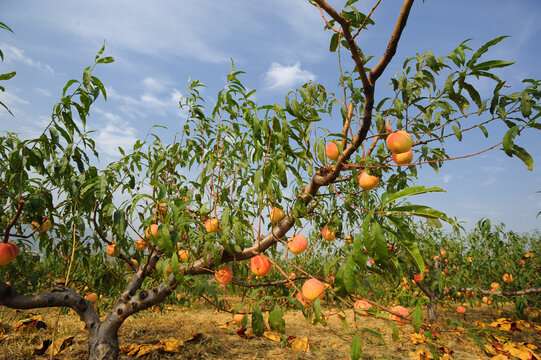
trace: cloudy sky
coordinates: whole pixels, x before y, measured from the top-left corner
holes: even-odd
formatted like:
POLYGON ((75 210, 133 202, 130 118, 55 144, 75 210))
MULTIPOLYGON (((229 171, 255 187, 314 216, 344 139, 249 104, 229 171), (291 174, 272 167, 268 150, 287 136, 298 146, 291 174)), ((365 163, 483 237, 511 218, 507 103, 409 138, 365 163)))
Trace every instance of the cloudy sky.
MULTIPOLYGON (((0 44, 5 60, 0 66, 0 73, 17 70, 15 78, 3 84, 7 90, 0 98, 15 114, 14 118, 4 111, 0 113, 0 131, 17 131, 24 137, 38 135, 49 119, 53 104, 59 100, 62 88, 69 79, 80 79, 83 69, 90 64, 105 39, 107 56, 114 56, 115 63, 98 67, 96 74, 108 89, 108 102, 98 102, 93 109, 88 126, 96 131, 95 135, 103 164, 118 157, 117 146, 130 147, 135 140, 144 138, 153 124, 168 126, 168 130, 154 130, 164 138, 181 128, 186 118, 177 106, 188 79, 198 79, 208 86, 202 94, 210 105, 217 91, 223 86, 233 60, 237 69, 248 72, 243 79, 248 88, 257 89, 256 98, 260 104, 283 102, 285 94, 309 80, 315 80, 329 88, 337 85, 337 57, 327 51, 331 32, 322 32, 323 24, 319 11, 305 0, 155 1, 126 0, 60 1, 0 1, 1 21, 10 26, 15 33, 0 32, 0 44)), ((541 2, 534 0, 511 1, 503 0, 428 0, 415 3, 395 59, 380 80, 376 95, 382 98, 389 78, 399 71, 405 58, 430 49, 437 55, 445 55, 465 39, 473 38, 469 46, 476 48, 499 35, 511 35, 487 56, 517 63, 499 74, 518 90, 522 78, 541 78, 539 63, 541 56, 541 2)), ((494 150, 473 158, 448 162, 438 174, 427 168, 420 172, 419 184, 444 187, 447 193, 426 196, 417 200, 459 218, 469 228, 482 217, 507 224, 508 229, 519 231, 541 230, 541 216, 536 218, 541 206, 541 156, 541 144, 537 133, 524 133, 518 143, 529 150, 534 158, 534 171, 529 172, 519 160, 507 157, 502 151, 494 150)), ((373 15, 376 25, 358 39, 365 54, 381 56, 397 15, 399 1, 383 1, 373 15)), ((466 135, 461 143, 449 143, 450 156, 460 156, 481 150, 500 141, 502 134, 496 133, 486 141, 480 134, 466 135)), ((359 10, 368 13, 375 1, 358 1, 359 10)), ((339 8, 346 1, 328 1, 339 8)), ((322 126, 330 125, 330 120, 323 120, 322 126)))

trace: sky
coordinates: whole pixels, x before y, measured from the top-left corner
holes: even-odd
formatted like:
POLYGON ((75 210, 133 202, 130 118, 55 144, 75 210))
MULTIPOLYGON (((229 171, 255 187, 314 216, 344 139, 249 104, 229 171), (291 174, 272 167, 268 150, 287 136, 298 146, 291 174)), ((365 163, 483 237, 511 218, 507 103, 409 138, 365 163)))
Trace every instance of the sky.
MULTIPOLYGON (((93 129, 102 165, 119 158, 118 146, 129 148, 138 139, 144 139, 153 124, 169 128, 153 130, 165 138, 181 129, 186 120, 185 113, 177 108, 189 79, 198 79, 207 86, 202 93, 209 107, 224 84, 233 59, 236 69, 247 72, 242 78, 246 87, 257 90, 255 97, 259 104, 284 103, 284 95, 311 79, 332 89, 338 82, 337 56, 328 51, 331 32, 323 32, 324 23, 318 10, 305 0, 156 1, 120 0, 95 0, 86 2, 61 0, 4 1, 0 2, 0 20, 12 28, 15 34, 0 31, 0 44, 5 60, 0 66, 0 73, 18 71, 14 78, 2 84, 7 90, 0 94, 0 100, 9 106, 15 117, 0 111, 0 131, 15 131, 25 138, 38 135, 49 120, 53 104, 59 101, 63 86, 70 79, 80 79, 84 68, 91 63, 105 40, 105 55, 115 57, 115 63, 98 67, 95 73, 107 87, 108 101, 94 104, 87 127, 93 129)), ((474 49, 500 35, 512 36, 487 53, 486 57, 516 62, 513 66, 497 73, 519 91, 522 78, 540 79, 541 37, 541 2, 534 0, 511 1, 503 0, 427 0, 415 2, 394 59, 377 83, 376 100, 385 96, 385 86, 400 69, 405 58, 430 49, 436 56, 447 54, 465 39, 473 38, 469 44, 474 49)), ((502 150, 494 150, 475 157, 447 162, 438 174, 429 168, 420 170, 418 184, 443 187, 447 192, 417 197, 416 203, 428 205, 459 219, 468 230, 482 217, 505 223, 509 231, 528 232, 541 228, 541 192, 541 144, 538 133, 533 131, 523 133, 516 142, 527 149, 534 158, 534 170, 529 172, 520 160, 508 157, 502 150)), ((400 7, 400 1, 382 1, 372 16, 376 24, 357 39, 365 54, 379 58, 385 49, 400 7)), ((467 134, 461 142, 449 141, 448 152, 451 156, 462 156, 482 150, 501 141, 503 130, 496 128, 486 141, 480 132, 467 134)), ((358 10, 367 14, 377 1, 357 2, 358 10)), ((339 10, 346 1, 328 1, 339 10)), ((324 119, 320 126, 332 126, 332 120, 324 119)), ((491 84, 479 83, 481 92, 491 84)))

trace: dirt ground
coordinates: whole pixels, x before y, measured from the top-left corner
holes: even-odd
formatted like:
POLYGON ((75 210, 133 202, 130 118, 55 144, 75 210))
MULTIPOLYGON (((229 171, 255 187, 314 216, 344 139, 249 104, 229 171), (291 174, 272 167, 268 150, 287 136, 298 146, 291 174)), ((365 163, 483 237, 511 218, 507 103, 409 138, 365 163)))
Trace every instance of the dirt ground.
MULTIPOLYGON (((541 328, 521 322, 513 329, 512 323, 498 328, 489 324, 499 318, 513 318, 512 312, 484 307, 468 309, 465 317, 456 313, 455 307, 439 308, 439 321, 424 329, 436 336, 431 340, 414 344, 412 324, 398 325, 398 340, 392 340, 392 331, 388 321, 371 317, 357 317, 356 323, 351 310, 344 311, 350 327, 346 330, 336 312, 327 309, 327 325, 310 326, 298 310, 287 311, 285 316, 286 326, 286 335, 309 340, 309 352, 293 350, 286 340, 277 341, 264 337, 245 338, 237 334, 239 327, 233 323, 231 314, 213 310, 200 304, 192 307, 166 306, 160 311, 148 310, 128 319, 121 328, 119 334, 122 351, 120 359, 271 359, 275 360, 290 359, 349 359, 351 342, 355 333, 359 328, 362 341, 362 359, 432 359, 430 347, 443 359, 492 359, 497 353, 488 354, 476 340, 489 347, 498 342, 525 343, 541 346, 541 328), (128 356, 126 346, 131 346, 131 350, 148 351, 146 355, 128 356), (455 320, 461 321, 462 327, 455 320), (147 344, 146 348, 138 346, 147 344)), ((59 310, 17 311, 0 307, 0 359, 49 359, 47 355, 34 355, 46 340, 51 340, 59 310), (18 322, 36 315, 41 315, 41 321, 47 325, 47 329, 36 329, 36 324, 17 327, 18 322)), ((53 358, 58 359, 85 359, 87 352, 87 332, 82 327, 83 323, 73 314, 60 314, 56 339, 68 339, 68 344, 53 358)), ((511 355, 499 359, 521 359, 511 355)), ((538 357, 541 351, 532 350, 538 357)))

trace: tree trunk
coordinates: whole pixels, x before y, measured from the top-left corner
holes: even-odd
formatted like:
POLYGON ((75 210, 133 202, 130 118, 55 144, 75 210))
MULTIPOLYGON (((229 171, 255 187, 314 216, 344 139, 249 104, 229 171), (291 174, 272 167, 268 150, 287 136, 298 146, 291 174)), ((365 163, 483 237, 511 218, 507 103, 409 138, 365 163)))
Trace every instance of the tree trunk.
POLYGON ((89 331, 89 355, 88 360, 117 360, 119 353, 119 347, 117 330, 113 327, 106 327, 102 323, 89 331))
POLYGON ((436 320, 437 316, 437 304, 433 302, 429 302, 427 305, 427 314, 429 322, 432 323, 436 320))

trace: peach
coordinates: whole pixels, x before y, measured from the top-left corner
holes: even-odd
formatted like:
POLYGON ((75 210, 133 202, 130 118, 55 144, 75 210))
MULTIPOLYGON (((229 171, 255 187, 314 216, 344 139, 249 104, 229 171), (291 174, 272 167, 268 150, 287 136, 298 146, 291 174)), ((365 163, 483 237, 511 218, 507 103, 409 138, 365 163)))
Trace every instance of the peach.
POLYGON ((214 233, 218 232, 219 228, 219 222, 218 220, 213 218, 210 218, 206 220, 204 225, 208 233, 214 233))
POLYGON ((188 251, 184 249, 179 249, 177 253, 180 260, 184 262, 188 261, 189 253, 188 251))
POLYGON ((360 309, 361 311, 361 315, 366 316, 369 314, 365 311, 363 311, 372 308, 372 305, 365 300, 357 300, 354 304, 354 308, 355 310, 360 309))
POLYGON ((240 310, 235 314, 233 316, 233 320, 238 326, 242 326, 242 321, 246 313, 244 310, 240 310))
POLYGON ((285 213, 280 209, 281 208, 273 207, 270 214, 270 219, 272 223, 276 223, 275 224, 279 222, 285 217, 285 213))
POLYGON ((11 246, 6 243, 1 242, 0 245, 0 266, 6 265, 10 263, 13 259, 13 252, 11 246))
MULTIPOLYGON (((135 270, 138 268, 138 264, 139 265, 137 260, 132 258, 131 261, 134 266, 135 270)), ((126 269, 129 271, 134 271, 134 270, 130 265, 129 263, 126 263, 126 269)))
POLYGON ((391 153, 396 154, 408 152, 411 148, 413 144, 413 141, 411 137, 407 132, 403 130, 399 130, 388 135, 386 142, 386 144, 391 153))
MULTIPOLYGON (((395 307, 391 308, 391 311, 399 314, 403 316, 404 317, 408 317, 409 315, 409 311, 405 308, 401 306, 393 306, 395 307)), ((406 320, 398 316, 393 314, 392 316, 391 314, 391 320, 398 322, 405 322, 406 320)))
POLYGON ((325 287, 319 280, 315 279, 309 279, 303 284, 302 289, 302 294, 307 301, 312 301, 316 299, 318 296, 322 295, 325 289, 325 287))
POLYGON ((456 310, 459 313, 464 314, 466 312, 466 308, 463 306, 458 306, 456 310))
POLYGON ((146 249, 148 245, 145 239, 141 238, 140 238, 136 240, 136 249, 142 251, 146 249))
POLYGON ((338 147, 335 143, 331 142, 327 144, 325 148, 325 152, 327 157, 332 160, 337 160, 339 156, 339 151, 338 147))
POLYGON ((108 244, 106 250, 109 255, 113 257, 117 257, 119 254, 120 249, 119 248, 116 243, 110 243, 112 244, 108 244))
POLYGON ((375 176, 369 175, 366 171, 362 171, 359 176, 358 180, 359 184, 363 190, 367 190, 366 191, 374 189, 378 185, 379 181, 379 178, 375 176))
POLYGON ((307 240, 303 235, 299 234, 297 234, 290 238, 288 242, 288 248, 290 252, 296 255, 300 254, 302 252, 307 248, 308 244, 307 240))
POLYGON ((411 163, 413 159, 413 153, 411 149, 410 150, 404 153, 392 154, 392 160, 398 165, 402 165, 411 164, 411 163))
POLYGON ((253 273, 258 276, 266 276, 271 271, 272 267, 270 262, 266 256, 264 255, 259 255, 252 257, 251 260, 250 268, 253 273))
POLYGON ((414 277, 414 281, 417 282, 421 282, 422 280, 422 274, 416 274, 414 277))
POLYGON ((326 226, 322 229, 321 233, 322 237, 328 241, 331 241, 335 239, 336 237, 335 232, 333 229, 332 231, 326 226))
POLYGON ((156 238, 158 237, 158 228, 159 228, 158 224, 151 224, 150 226, 146 228, 145 233, 145 235, 147 239, 156 238))
POLYGON ((165 216, 167 212, 168 206, 168 204, 166 203, 160 203, 158 206, 158 213, 163 216, 165 216))
POLYGON ((89 301, 94 304, 98 301, 98 297, 96 293, 89 293, 91 294, 87 294, 84 298, 85 300, 89 301))
POLYGON ((46 217, 41 225, 38 222, 34 221, 31 224, 32 229, 35 230, 36 230, 41 233, 46 231, 51 227, 51 223, 50 219, 47 218, 46 217))
POLYGON ((496 290, 497 289, 500 287, 500 284, 496 282, 492 282, 491 284, 491 288, 496 290))
POLYGON ((219 283, 224 284, 224 285, 230 282, 233 278, 233 272, 231 268, 227 266, 223 266, 215 272, 215 276, 219 283))
POLYGON ((514 279, 512 274, 507 274, 507 273, 503 275, 502 278, 505 283, 511 283, 515 280, 514 279))

